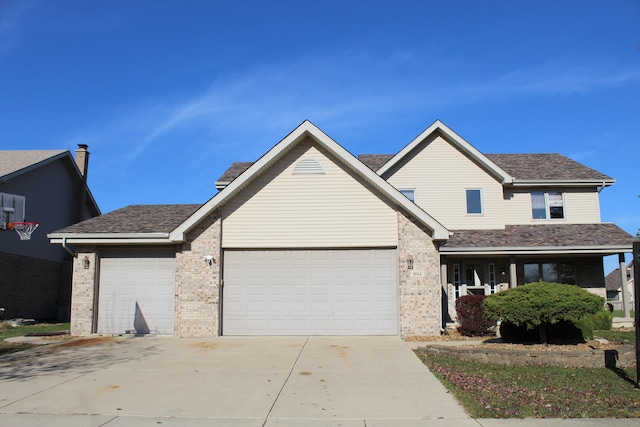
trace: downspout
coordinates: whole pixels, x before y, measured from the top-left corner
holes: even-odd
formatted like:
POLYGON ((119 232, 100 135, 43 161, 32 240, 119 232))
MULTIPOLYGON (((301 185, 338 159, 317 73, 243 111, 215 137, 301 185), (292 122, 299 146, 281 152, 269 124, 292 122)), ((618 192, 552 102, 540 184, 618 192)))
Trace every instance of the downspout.
POLYGON ((605 182, 603 182, 601 187, 597 189, 598 194, 599 194, 604 190, 605 186, 605 182))
POLYGON ((62 246, 73 258, 77 258, 78 254, 74 251, 71 250, 67 245, 66 241, 66 237, 63 237, 62 240, 62 246))

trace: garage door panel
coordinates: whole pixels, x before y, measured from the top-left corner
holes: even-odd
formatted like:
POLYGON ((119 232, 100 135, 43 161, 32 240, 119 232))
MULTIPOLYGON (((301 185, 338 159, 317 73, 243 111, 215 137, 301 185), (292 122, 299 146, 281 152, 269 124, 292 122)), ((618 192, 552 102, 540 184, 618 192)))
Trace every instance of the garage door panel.
POLYGON ((128 253, 105 253, 100 260, 100 275, 99 279, 97 332, 109 334, 120 334, 129 332, 166 334, 173 335, 175 304, 175 260, 173 251, 154 251, 148 255, 128 253))
POLYGON ((223 334, 228 335, 387 335, 398 335, 397 270, 396 250, 361 250, 323 250, 225 251, 223 302, 223 334), (259 305, 258 300, 267 303, 259 305))

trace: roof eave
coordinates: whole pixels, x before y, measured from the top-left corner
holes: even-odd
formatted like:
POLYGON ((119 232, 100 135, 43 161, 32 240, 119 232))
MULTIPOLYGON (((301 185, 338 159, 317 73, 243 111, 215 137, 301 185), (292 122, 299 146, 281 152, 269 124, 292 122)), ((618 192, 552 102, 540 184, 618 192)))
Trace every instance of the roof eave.
POLYGON ((627 245, 580 246, 542 247, 480 247, 476 248, 472 247, 463 248, 459 247, 455 248, 448 248, 444 246, 440 248, 440 253, 448 255, 579 255, 589 254, 600 255, 611 255, 632 252, 633 244, 627 245))
POLYGON ((169 239, 169 233, 159 232, 157 233, 88 233, 84 234, 80 233, 52 233, 47 235, 51 244, 138 244, 142 243, 163 244, 179 243, 169 239))
POLYGON ((514 187, 533 187, 542 186, 546 187, 551 186, 576 187, 607 187, 612 185, 615 183, 615 179, 601 180, 595 180, 591 179, 587 180, 547 180, 539 179, 541 180, 512 179, 514 180, 509 184, 514 187))
POLYGON ((232 182, 227 180, 223 181, 219 181, 221 180, 215 182, 215 184, 216 188, 220 191, 224 189, 226 187, 232 182))

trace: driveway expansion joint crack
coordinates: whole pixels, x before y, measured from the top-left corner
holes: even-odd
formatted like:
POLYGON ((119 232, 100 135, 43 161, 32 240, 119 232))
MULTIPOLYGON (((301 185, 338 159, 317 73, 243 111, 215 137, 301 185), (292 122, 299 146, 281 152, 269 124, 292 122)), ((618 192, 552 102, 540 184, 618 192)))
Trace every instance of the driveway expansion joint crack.
POLYGON ((294 362, 290 371, 285 379, 282 386, 278 392, 266 416, 262 427, 266 427, 266 424, 269 420, 270 415, 279 399, 279 398, 292 375, 299 360, 306 346, 309 341, 309 337, 307 337, 298 354, 294 362))

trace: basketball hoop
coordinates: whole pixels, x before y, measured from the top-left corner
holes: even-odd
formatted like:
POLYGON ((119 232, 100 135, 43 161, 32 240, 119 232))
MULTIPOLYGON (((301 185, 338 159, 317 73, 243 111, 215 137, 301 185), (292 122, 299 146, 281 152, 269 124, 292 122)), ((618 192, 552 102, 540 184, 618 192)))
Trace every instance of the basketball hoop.
POLYGON ((21 240, 29 240, 31 237, 31 235, 39 225, 39 223, 31 222, 14 222, 9 224, 7 228, 15 230, 18 233, 21 240))

